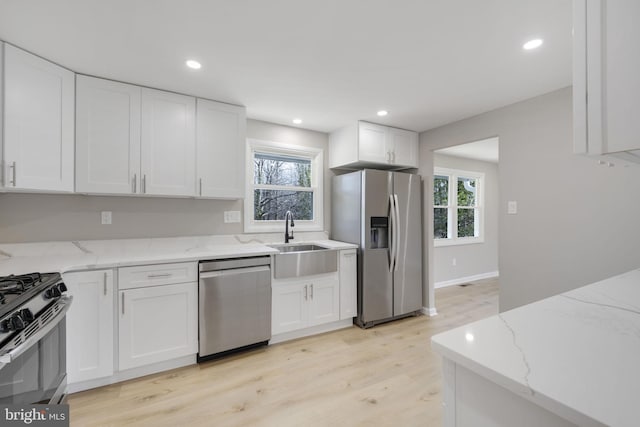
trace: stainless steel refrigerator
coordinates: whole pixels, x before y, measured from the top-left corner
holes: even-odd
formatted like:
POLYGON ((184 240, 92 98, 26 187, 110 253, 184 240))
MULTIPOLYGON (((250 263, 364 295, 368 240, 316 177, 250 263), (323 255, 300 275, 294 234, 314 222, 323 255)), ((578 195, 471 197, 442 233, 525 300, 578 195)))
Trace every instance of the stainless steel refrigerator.
POLYGON ((358 256, 358 314, 355 323, 364 328, 383 322, 417 313, 422 307, 422 210, 420 175, 367 169, 333 177, 332 199, 331 238, 359 245, 358 256))

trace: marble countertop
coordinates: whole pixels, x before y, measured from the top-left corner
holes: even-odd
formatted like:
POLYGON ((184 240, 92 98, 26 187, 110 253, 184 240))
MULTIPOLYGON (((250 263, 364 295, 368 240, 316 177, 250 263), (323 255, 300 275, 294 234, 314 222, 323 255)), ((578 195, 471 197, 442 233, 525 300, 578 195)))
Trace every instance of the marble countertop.
POLYGON ((640 393, 640 269, 630 272, 514 309, 437 335, 432 338, 432 348, 443 356, 580 426, 636 426, 638 422, 637 404, 640 393))
MULTIPOLYGON (((278 253, 275 249, 269 247, 268 244, 282 243, 281 233, 249 235, 198 236, 163 238, 101 240, 67 241, 9 244, 0 244, 0 276, 37 272, 64 272, 149 264, 193 261, 224 258, 266 255, 278 253)), ((347 249, 358 247, 352 244, 329 240, 324 232, 301 232, 296 234, 296 243, 315 243, 334 249, 347 249)))

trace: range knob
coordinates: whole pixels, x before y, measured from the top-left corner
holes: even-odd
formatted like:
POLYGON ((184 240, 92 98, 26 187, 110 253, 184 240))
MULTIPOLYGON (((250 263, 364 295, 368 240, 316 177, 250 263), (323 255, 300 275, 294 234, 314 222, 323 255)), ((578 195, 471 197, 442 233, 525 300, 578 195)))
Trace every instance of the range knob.
POLYGON ((26 326, 23 320, 19 314, 14 315, 10 318, 12 330, 17 331, 19 331, 25 328, 26 326))
POLYGON ((0 332, 5 333, 11 331, 10 326, 11 324, 10 319, 7 319, 0 322, 0 332))
POLYGON ((61 295, 61 293, 57 286, 53 286, 45 291, 44 296, 46 299, 50 299, 60 297, 61 295))
POLYGON ((32 312, 27 308, 28 309, 24 309, 20 310, 19 314, 23 321, 27 323, 27 324, 32 322, 34 320, 34 316, 32 312))
POLYGON ((57 287, 61 293, 66 292, 68 289, 65 283, 61 282, 57 287))

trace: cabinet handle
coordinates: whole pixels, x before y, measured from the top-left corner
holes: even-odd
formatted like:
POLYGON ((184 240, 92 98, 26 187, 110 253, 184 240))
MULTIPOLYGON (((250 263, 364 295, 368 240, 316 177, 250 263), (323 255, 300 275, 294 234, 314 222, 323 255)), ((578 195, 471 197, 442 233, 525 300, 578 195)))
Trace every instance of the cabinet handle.
POLYGON ((131 191, 135 194, 137 191, 137 174, 134 174, 133 181, 133 191, 131 191))
POLYGON ((9 167, 11 170, 12 168, 12 180, 10 180, 10 184, 12 184, 14 188, 15 186, 16 188, 16 163, 14 160, 9 167))
POLYGON ((142 183, 141 182, 142 192, 144 194, 146 194, 146 174, 143 174, 142 183))
POLYGON ((107 294, 107 274, 108 273, 104 272, 103 279, 103 292, 106 297, 107 294))
POLYGON ((310 287, 310 297, 313 301, 313 284, 311 284, 310 287))
POLYGON ((202 196, 202 178, 200 178, 199 181, 199 195, 202 196))
POLYGON ((307 286, 306 284, 304 287, 304 299, 306 300, 308 299, 307 286))
POLYGON ((172 273, 163 273, 161 274, 150 274, 146 276, 150 279, 157 278, 163 278, 172 276, 172 273))
POLYGON ((121 299, 122 315, 126 314, 125 313, 125 295, 123 291, 121 294, 121 299))

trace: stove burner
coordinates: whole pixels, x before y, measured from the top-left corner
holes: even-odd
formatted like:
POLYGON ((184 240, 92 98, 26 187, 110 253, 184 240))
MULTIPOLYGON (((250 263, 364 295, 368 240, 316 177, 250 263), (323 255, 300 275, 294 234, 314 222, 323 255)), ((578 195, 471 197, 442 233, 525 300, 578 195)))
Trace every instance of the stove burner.
POLYGON ((6 277, 0 277, 0 304, 6 304, 6 295, 12 294, 17 295, 23 294, 27 290, 39 284, 42 280, 42 275, 39 273, 31 273, 29 274, 4 276, 6 277))

